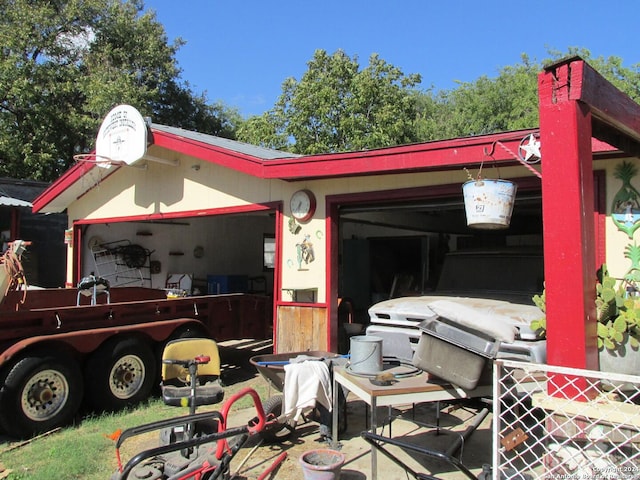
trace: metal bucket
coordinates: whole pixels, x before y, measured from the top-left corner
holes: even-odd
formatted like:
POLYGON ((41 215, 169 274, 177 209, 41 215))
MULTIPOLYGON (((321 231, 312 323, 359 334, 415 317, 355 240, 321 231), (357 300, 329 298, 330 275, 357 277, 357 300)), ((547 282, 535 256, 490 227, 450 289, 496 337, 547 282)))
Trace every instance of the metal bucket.
POLYGON ((305 452, 300 458, 299 461, 302 468, 305 480, 335 480, 340 479, 341 469, 345 461, 345 455, 339 451, 327 449, 318 449, 305 452))
POLYGON ((351 337, 350 342, 350 370, 355 373, 366 374, 376 374, 382 371, 383 367, 382 338, 375 336, 365 335, 351 337))
POLYGON ((517 188, 516 184, 508 180, 496 179, 485 179, 481 180, 472 180, 463 184, 463 192, 467 222, 468 227, 482 229, 503 229, 509 226, 513 209, 517 188))

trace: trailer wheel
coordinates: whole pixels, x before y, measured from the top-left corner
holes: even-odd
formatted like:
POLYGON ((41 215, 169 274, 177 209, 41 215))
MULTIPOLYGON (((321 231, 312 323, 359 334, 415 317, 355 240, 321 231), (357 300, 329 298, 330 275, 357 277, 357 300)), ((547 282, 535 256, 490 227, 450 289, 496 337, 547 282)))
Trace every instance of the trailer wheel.
POLYGON ((190 324, 179 327, 173 334, 171 339, 196 338, 209 338, 209 336, 201 325, 197 324, 190 324))
MULTIPOLYGON (((266 427, 260 434, 266 443, 277 443, 287 440, 293 433, 295 429, 295 425, 285 422, 280 422, 270 426, 266 427)), ((282 413, 283 407, 283 395, 274 395, 266 400, 263 404, 263 408, 266 418, 273 417, 279 418, 282 413)))
POLYGON ((50 356, 35 356, 22 358, 9 370, 0 393, 0 422, 3 428, 9 435, 20 438, 25 438, 70 423, 76 414, 82 401, 83 389, 82 373, 76 363, 70 359, 63 359, 50 356))
POLYGON ((85 382, 88 388, 86 394, 91 405, 98 410, 113 411, 139 402, 147 398, 151 393, 156 377, 156 360, 151 348, 144 342, 134 338, 129 338, 103 344, 87 361, 85 371, 85 382))

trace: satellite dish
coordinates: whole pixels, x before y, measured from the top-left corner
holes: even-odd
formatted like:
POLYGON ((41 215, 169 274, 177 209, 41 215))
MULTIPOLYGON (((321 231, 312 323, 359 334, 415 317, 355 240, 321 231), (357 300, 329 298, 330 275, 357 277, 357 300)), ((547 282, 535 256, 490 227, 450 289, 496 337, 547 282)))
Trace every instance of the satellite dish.
POLYGON ((96 142, 96 158, 108 160, 103 165, 108 167, 115 163, 122 163, 130 165, 139 160, 145 155, 147 146, 147 125, 139 111, 132 106, 123 104, 112 109, 104 119, 99 130, 96 142))

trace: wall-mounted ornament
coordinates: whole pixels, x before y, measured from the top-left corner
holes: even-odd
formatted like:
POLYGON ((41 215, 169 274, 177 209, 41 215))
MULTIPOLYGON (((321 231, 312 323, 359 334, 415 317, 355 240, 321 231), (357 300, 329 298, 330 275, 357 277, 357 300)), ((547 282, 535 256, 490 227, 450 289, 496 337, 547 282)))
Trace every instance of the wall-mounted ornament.
POLYGON ((297 260, 298 266, 298 270, 302 271, 307 270, 303 268, 303 263, 306 265, 313 262, 315 259, 315 255, 313 247, 313 244, 310 240, 310 235, 306 234, 304 237, 303 241, 297 244, 296 243, 297 260))
POLYGON ((73 232, 74 232, 73 228, 69 228, 71 229, 66 229, 64 233, 64 243, 67 245, 71 246, 73 243, 73 232))
POLYGON ((150 261, 150 273, 153 274, 160 274, 161 272, 161 262, 157 260, 154 260, 150 261))
POLYGON ((612 211, 611 218, 619 230, 627 234, 631 240, 635 232, 640 226, 640 192, 631 184, 631 180, 638 174, 638 170, 636 166, 626 161, 616 166, 614 173, 614 177, 622 181, 622 186, 614 197, 611 209, 612 211))
POLYGON ((294 235, 298 234, 301 230, 301 226, 296 222, 295 218, 291 217, 288 222, 288 227, 290 232, 294 235))
POLYGON ((290 208, 293 219, 294 218, 299 222, 308 222, 313 216, 316 209, 316 199, 314 193, 307 189, 297 190, 291 197, 290 202, 290 208))
POLYGON ((518 151, 518 156, 521 161, 530 164, 538 163, 541 159, 541 141, 532 133, 528 136, 524 137, 520 143, 518 151))
POLYGON ((634 243, 635 244, 630 244, 625 247, 625 257, 631 261, 631 267, 628 269, 623 278, 627 285, 627 292, 633 294, 634 296, 640 293, 638 289, 640 286, 640 246, 634 243))

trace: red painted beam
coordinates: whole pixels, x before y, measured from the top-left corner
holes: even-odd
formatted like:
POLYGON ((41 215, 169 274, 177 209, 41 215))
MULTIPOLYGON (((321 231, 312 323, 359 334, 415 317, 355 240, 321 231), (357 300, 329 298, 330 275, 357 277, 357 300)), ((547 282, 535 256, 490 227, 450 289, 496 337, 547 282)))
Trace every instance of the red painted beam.
MULTIPOLYGON (((598 369, 595 309, 595 251, 594 192, 592 162, 595 144, 592 138, 594 118, 606 124, 635 141, 640 141, 640 106, 606 80, 580 58, 571 58, 547 68, 539 77, 540 136, 544 146, 543 209, 545 255, 545 276, 547 291, 548 363, 580 368, 598 369)), ((598 190, 598 195, 604 195, 603 191, 598 190)))
POLYGON ((569 99, 582 101, 587 104, 592 112, 592 116, 613 127, 637 141, 640 141, 640 106, 627 95, 619 90, 589 65, 583 61, 573 61, 568 64, 569 81, 572 86, 569 99))
MULTIPOLYGON (((572 75, 581 70, 579 65, 565 63, 548 68, 539 77, 540 138, 544 149, 543 168, 544 173, 542 181, 547 329, 547 359, 550 364, 577 368, 598 370, 598 360, 595 306, 595 263, 596 255, 595 240, 592 135, 592 116, 588 105, 577 100, 584 85, 580 82, 572 82, 572 75)), ((583 382, 570 383, 568 379, 556 378, 549 390, 563 389, 565 394, 577 394, 586 387, 583 382)))
POLYGON ((282 159, 265 161, 264 178, 275 178, 289 180, 397 173, 406 173, 410 171, 421 171, 459 169, 463 167, 476 168, 484 162, 488 168, 494 161, 502 164, 516 165, 520 163, 514 157, 501 148, 495 148, 492 156, 488 156, 484 151, 490 151, 495 142, 501 142, 513 152, 517 152, 521 139, 538 130, 522 130, 522 131, 502 133, 490 135, 408 145, 372 150, 307 156, 295 159, 282 159))
POLYGON ((207 161, 254 176, 267 179, 298 180, 306 179, 405 172, 410 171, 425 171, 434 169, 472 167, 484 162, 488 165, 493 161, 517 165, 518 161, 502 149, 495 149, 491 158, 484 153, 496 142, 500 141, 513 152, 517 152, 521 140, 535 130, 528 129, 519 131, 408 145, 354 152, 313 155, 296 158, 286 158, 266 160, 171 134, 157 131, 153 133, 154 145, 207 161))
POLYGON ((174 134, 158 131, 153 131, 153 144, 164 148, 226 167, 234 169, 253 176, 261 177, 264 160, 235 151, 174 135, 174 134))

